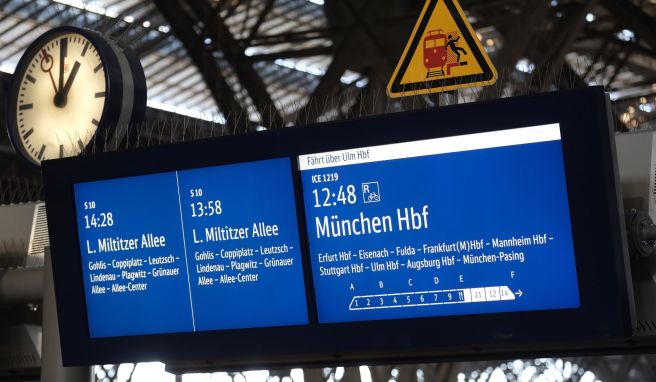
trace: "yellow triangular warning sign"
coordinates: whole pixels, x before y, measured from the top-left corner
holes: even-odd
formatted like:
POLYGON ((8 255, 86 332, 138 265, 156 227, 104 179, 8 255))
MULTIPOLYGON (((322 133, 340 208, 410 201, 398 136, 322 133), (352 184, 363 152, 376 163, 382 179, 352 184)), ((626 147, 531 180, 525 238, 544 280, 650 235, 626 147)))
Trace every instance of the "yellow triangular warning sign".
POLYGON ((457 0, 427 0, 398 64, 387 87, 388 95, 392 98, 445 91, 474 86, 490 85, 497 81, 497 72, 467 19, 457 0))

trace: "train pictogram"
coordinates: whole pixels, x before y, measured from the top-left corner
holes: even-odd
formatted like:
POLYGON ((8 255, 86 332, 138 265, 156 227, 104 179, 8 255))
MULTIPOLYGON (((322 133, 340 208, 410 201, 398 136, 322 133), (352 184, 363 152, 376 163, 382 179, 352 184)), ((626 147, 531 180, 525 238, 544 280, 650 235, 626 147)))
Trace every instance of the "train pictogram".
POLYGON ((461 37, 458 32, 453 32, 445 33, 440 29, 427 32, 423 40, 424 65, 427 70, 426 78, 446 76, 451 75, 451 69, 455 67, 467 65, 467 61, 461 61, 462 55, 468 55, 467 51, 463 48, 457 45, 461 37))

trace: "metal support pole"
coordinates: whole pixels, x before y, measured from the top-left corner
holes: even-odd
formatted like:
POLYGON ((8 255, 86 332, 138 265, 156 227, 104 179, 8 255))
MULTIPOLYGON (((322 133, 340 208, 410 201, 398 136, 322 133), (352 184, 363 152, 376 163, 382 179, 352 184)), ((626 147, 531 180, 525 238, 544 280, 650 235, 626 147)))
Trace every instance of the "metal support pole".
POLYGON ((5 303, 17 303, 40 302, 42 298, 44 277, 43 268, 39 267, 37 268, 24 268, 18 269, 0 270, 0 302, 5 303))
POLYGON ((62 363, 60 343, 58 321, 55 300, 50 251, 47 247, 45 251, 43 290, 43 322, 41 372, 41 382, 91 382, 91 367, 63 367, 62 363))

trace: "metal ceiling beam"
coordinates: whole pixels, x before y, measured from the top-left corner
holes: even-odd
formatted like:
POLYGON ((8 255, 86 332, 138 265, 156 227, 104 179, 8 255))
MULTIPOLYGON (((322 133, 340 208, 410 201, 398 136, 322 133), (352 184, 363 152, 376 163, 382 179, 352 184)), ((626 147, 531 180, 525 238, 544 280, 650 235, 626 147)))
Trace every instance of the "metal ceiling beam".
POLYGON ((138 2, 127 8, 122 10, 120 14, 115 18, 104 16, 99 18, 99 20, 92 24, 88 25, 89 28, 97 31, 104 34, 109 32, 114 27, 122 22, 125 23, 124 18, 128 16, 132 16, 132 14, 142 8, 144 4, 138 2))
MULTIPOLYGON (((3 35, 8 32, 12 30, 21 24, 25 22, 29 22, 33 20, 38 18, 39 15, 48 9, 53 5, 49 4, 40 7, 36 7, 37 2, 29 2, 34 5, 35 9, 24 17, 19 17, 18 15, 14 15, 19 19, 12 23, 0 31, 0 35, 3 35)), ((3 44, 2 48, 6 47, 9 44, 3 44)))
POLYGON ((331 54, 333 50, 333 46, 320 46, 310 48, 295 50, 288 50, 270 53, 260 54, 249 56, 248 60, 252 62, 270 61, 274 61, 278 59, 287 58, 299 58, 310 57, 320 55, 327 55, 331 54))
POLYGON ((181 77, 172 79, 173 82, 181 84, 185 84, 178 87, 170 87, 159 92, 158 97, 165 99, 170 102, 174 104, 177 97, 188 96, 187 92, 197 86, 200 81, 194 82, 190 80, 196 75, 196 71, 191 70, 181 77))
POLYGON ((138 19, 135 20, 132 24, 138 26, 138 31, 130 35, 129 31, 118 41, 124 46, 134 46, 138 41, 152 33, 160 37, 160 35, 168 35, 168 34, 160 32, 158 28, 166 23, 159 14, 154 6, 148 13, 143 15, 138 19), (148 26, 143 26, 147 21, 150 25, 148 26))
POLYGON ((601 0, 601 4, 607 9, 622 26, 620 29, 627 27, 635 32, 637 36, 648 44, 654 49, 656 49, 656 19, 646 13, 631 1, 627 0, 601 0))
POLYGON ((537 68, 547 72, 541 80, 543 85, 553 83, 558 87, 564 65, 569 65, 563 61, 565 54, 569 52, 577 36, 579 36, 586 22, 586 16, 598 2, 597 0, 587 0, 583 3, 579 3, 573 2, 568 4, 568 9, 562 9, 563 15, 550 31, 543 36, 542 40, 542 44, 538 49, 534 49, 529 57, 536 63, 537 68))
POLYGON ((207 105, 202 109, 203 103, 206 99, 205 95, 206 89, 202 87, 195 90, 191 89, 190 88, 189 93, 184 100, 174 101, 182 107, 192 108, 201 106, 200 107, 201 110, 207 110, 212 109, 212 105, 207 105))
POLYGON ((627 65, 630 54, 630 49, 619 45, 617 46, 609 46, 609 43, 605 43, 605 49, 603 49, 603 55, 598 57, 600 58, 591 64, 587 69, 585 73, 585 79, 610 87, 611 83, 614 81, 622 67, 627 65), (597 69, 593 68, 598 63, 604 65, 597 69), (610 71, 610 75, 606 74, 610 71))
POLYGON ((285 2, 279 1, 274 10, 274 17, 265 24, 260 29, 259 33, 263 35, 271 34, 269 33, 274 30, 287 29, 286 24, 292 23, 295 24, 306 16, 311 16, 314 18, 319 18, 319 13, 321 13, 321 8, 318 6, 310 4, 305 1, 293 0, 289 0, 285 2))
MULTIPOLYGON (((653 77, 637 82, 632 83, 627 87, 632 88, 636 88, 647 87, 651 88, 656 81, 656 77, 653 77)), ((631 96, 620 98, 616 101, 619 102, 638 98, 645 96, 649 97, 650 96, 656 95, 651 93, 646 93, 636 96, 631 96)), ((619 89, 608 89, 614 91, 619 89)))
POLYGON ((378 62, 378 66, 380 67, 380 73, 385 79, 392 74, 395 65, 394 58, 389 55, 393 54, 386 49, 382 41, 380 41, 370 26, 370 22, 363 17, 364 12, 361 12, 366 9, 368 2, 365 2, 363 8, 357 8, 352 2, 352 0, 347 0, 342 3, 350 10, 355 22, 366 35, 370 43, 376 48, 378 55, 382 58, 382 62, 378 62))
MULTIPOLYGON (((79 8, 59 3, 53 3, 49 6, 56 7, 60 7, 60 10, 54 12, 49 16, 39 21, 37 19, 37 23, 34 27, 35 29, 49 24, 51 21, 60 25, 72 25, 80 16, 92 14, 87 9, 79 8), (58 17, 61 16, 66 12, 73 14, 61 20, 54 20, 58 17)), ((10 53, 5 55, 6 58, 10 58, 24 51, 24 47, 21 46, 10 53)), ((110 17, 93 14, 93 15, 98 17, 99 20, 112 20, 110 17)), ((104 5, 107 7, 114 5, 120 1, 117 0, 109 1, 104 5)), ((12 43, 9 42, 0 47, 1 51, 12 43)))
POLYGON ((562 89, 572 89, 581 88, 587 86, 587 84, 583 78, 577 73, 568 65, 562 65, 562 77, 560 83, 562 89))
POLYGON ((541 60, 536 62, 543 65, 548 62, 561 61, 564 55, 571 46, 576 37, 579 35, 586 22, 586 16, 596 4, 598 0, 587 0, 584 4, 574 3, 570 3, 570 9, 560 18, 561 22, 555 24, 551 32, 545 35, 544 41, 547 50, 540 52, 541 60))
MULTIPOLYGON (((627 69, 631 71, 631 72, 644 78, 654 78, 656 75, 656 70, 655 72, 656 65, 654 62, 654 60, 645 56, 640 55, 633 53, 630 57, 626 65, 627 69)), ((640 81, 637 78, 636 81, 640 81)))
MULTIPOLYGON (((234 37, 217 10, 204 0, 191 0, 186 1, 203 25, 205 35, 196 37, 197 41, 204 40, 209 37, 211 41, 210 45, 222 51, 226 60, 239 79, 241 86, 246 90, 262 119, 261 123, 270 128, 278 128, 283 126, 283 119, 273 102, 262 79, 255 70, 245 54, 243 48, 234 37)), ((156 2, 161 4, 162 0, 157 0, 156 2)))
POLYGON ((277 74, 275 79, 272 79, 272 84, 270 87, 271 94, 282 92, 281 96, 284 97, 286 93, 288 93, 290 89, 296 92, 302 92, 306 89, 312 89, 315 81, 316 76, 310 74, 297 71, 280 67, 275 70, 280 74, 277 74))
POLYGON ((314 29, 281 33, 280 34, 266 35, 267 36, 258 35, 246 40, 237 40, 241 44, 248 44, 248 46, 275 45, 284 43, 303 42, 319 39, 330 39, 333 35, 334 31, 328 28, 322 28, 318 29, 314 29))
POLYGON ((259 15, 257 20, 250 30, 248 34, 248 38, 249 40, 256 36, 262 24, 273 8, 274 2, 276 0, 266 0, 266 3, 263 9, 259 15))
POLYGON ((617 77, 620 73, 622 69, 624 69, 627 64, 631 54, 630 48, 622 48, 624 54, 621 59, 618 55, 616 58, 616 62, 614 62, 612 74, 609 77, 605 84, 606 88, 610 88, 617 77))
POLYGON ((197 34, 194 28, 198 21, 191 18, 187 12, 183 11, 178 1, 166 0, 153 0, 163 15, 169 22, 173 30, 183 44, 193 62, 197 66, 220 110, 226 117, 228 125, 239 130, 254 130, 254 126, 248 123, 248 113, 236 99, 234 94, 220 70, 211 50, 203 42, 204 37, 197 34))
POLYGON ((619 46, 630 48, 633 52, 647 56, 651 58, 656 59, 656 49, 652 49, 644 46, 634 41, 627 41, 621 40, 615 35, 611 33, 598 31, 591 28, 585 28, 585 36, 580 36, 579 42, 592 38, 598 38, 608 42, 608 43, 619 46))
POLYGON ((351 58, 350 56, 352 40, 348 39, 342 39, 327 70, 310 96, 306 104, 297 112, 296 119, 296 124, 312 123, 320 115, 314 115, 313 118, 310 118, 311 113, 318 114, 322 111, 316 103, 326 100, 339 84, 342 76, 346 70, 351 58))
MULTIPOLYGON (((335 44, 336 48, 333 59, 326 72, 311 95, 306 105, 298 111, 296 118, 297 123, 313 121, 327 111, 325 107, 332 106, 327 102, 329 96, 341 88, 340 79, 352 61, 352 55, 354 51, 359 51, 363 45, 374 47, 366 53, 374 56, 369 58, 367 62, 373 64, 370 68, 374 75, 370 76, 367 96, 376 95, 379 90, 384 89, 384 83, 392 72, 394 64, 383 44, 377 38, 370 25, 371 21, 364 18, 368 8, 374 1, 366 0, 356 6, 349 0, 338 3, 347 8, 352 17, 352 21, 348 27, 341 31, 335 44), (308 118, 314 109, 314 115, 312 119, 308 118), (380 85, 380 89, 374 89, 374 85, 380 85), (323 103, 323 107, 316 107, 323 103)), ((374 114, 380 110, 371 110, 374 114)))
MULTIPOLYGON (((171 34, 161 32, 157 28, 162 25, 163 21, 157 12, 157 8, 148 3, 147 7, 140 3, 137 3, 121 11, 121 14, 114 18, 104 15, 97 15, 99 20, 84 26, 87 28, 98 31, 105 34, 109 33, 113 39, 118 40, 120 45, 132 48, 138 41, 154 32, 159 35, 140 44, 146 44, 145 54, 152 52, 153 49, 159 47, 163 41, 167 41, 171 34), (125 21, 125 17, 130 16, 146 9, 141 15, 130 23, 125 21), (149 26, 144 26, 145 21, 150 22, 149 26), (147 44, 152 40, 154 44, 147 44), (118 29, 111 31, 117 27, 118 29)), ((122 1, 116 0, 107 3, 106 7, 113 5, 122 3, 122 1)), ((70 21, 64 21, 61 25, 69 25, 70 21)), ((75 16, 74 19, 83 14, 87 14, 86 9, 86 11, 75 16)), ((143 54, 138 56, 143 57, 143 54)))
POLYGON ((140 45, 136 46, 133 50, 139 57, 143 57, 155 51, 163 44, 169 40, 173 35, 169 33, 162 33, 161 35, 155 38, 141 43, 140 45))
MULTIPOLYGON (((229 3, 230 6, 227 8, 226 12, 225 17, 230 17, 244 1, 245 0, 236 0, 232 1, 226 1, 222 2, 222 4, 229 3)), ((218 9, 218 11, 223 11, 223 9, 218 9)))
POLYGON ((533 41, 541 32, 549 9, 549 2, 542 0, 528 0, 524 6, 520 17, 518 17, 516 23, 504 35, 503 46, 494 58, 494 63, 498 71, 499 78, 497 85, 485 87, 479 94, 479 99, 484 99, 497 98, 497 92, 504 87, 504 82, 510 80, 511 76, 510 73, 515 70, 515 66, 518 61, 525 56, 533 41))
POLYGON ((181 47, 168 53, 168 55, 162 57, 148 64, 143 64, 144 70, 148 75, 149 79, 153 84, 149 90, 166 82, 166 80, 177 72, 181 70, 180 66, 186 64, 186 52, 183 45, 181 47))
MULTIPOLYGON (((245 0, 245 6, 243 11, 238 14, 241 20, 233 25, 236 28, 239 24, 239 31, 234 33, 239 36, 243 36, 246 34, 248 21, 252 19, 253 15, 251 13, 253 6, 253 0, 245 0)), ((217 14, 221 14, 218 12, 217 10, 217 14)), ((235 14, 235 19, 237 18, 235 14)))
MULTIPOLYGON (((78 15, 84 10, 73 7, 69 7, 65 5, 60 4, 60 9, 55 11, 48 17, 40 21, 35 18, 36 24, 35 28, 43 26, 53 19, 69 10, 73 9, 77 9, 81 12, 78 15)), ((0 50, 2 50, 13 43, 10 41, 0 46, 0 50)), ((58 7, 54 4, 50 4, 47 6, 55 8, 58 7)), ((16 53, 20 52, 24 49, 18 49, 16 53)), ((11 54, 5 57, 10 57, 14 55, 11 54)))
POLYGON ((157 29, 163 22, 157 11, 157 7, 152 6, 145 7, 146 9, 141 15, 137 17, 130 23, 116 23, 118 24, 125 24, 111 33, 111 37, 121 46, 130 46, 151 32, 160 33, 157 29), (146 21, 151 25, 148 26, 143 26, 146 21))
POLYGON ((31 5, 35 5, 30 1, 25 1, 14 8, 10 10, 5 10, 6 14, 1 17, 0 18, 0 22, 5 20, 11 17, 15 17, 18 13, 19 12, 31 5))

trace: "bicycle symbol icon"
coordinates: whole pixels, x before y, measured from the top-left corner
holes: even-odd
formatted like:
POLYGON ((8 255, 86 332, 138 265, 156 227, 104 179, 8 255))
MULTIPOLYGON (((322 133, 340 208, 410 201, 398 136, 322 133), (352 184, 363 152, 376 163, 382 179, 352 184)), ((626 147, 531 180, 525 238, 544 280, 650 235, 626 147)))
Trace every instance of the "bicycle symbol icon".
POLYGON ((379 184, 378 182, 366 182, 368 183, 362 183, 363 199, 364 203, 369 203, 380 202, 381 198, 379 184))

